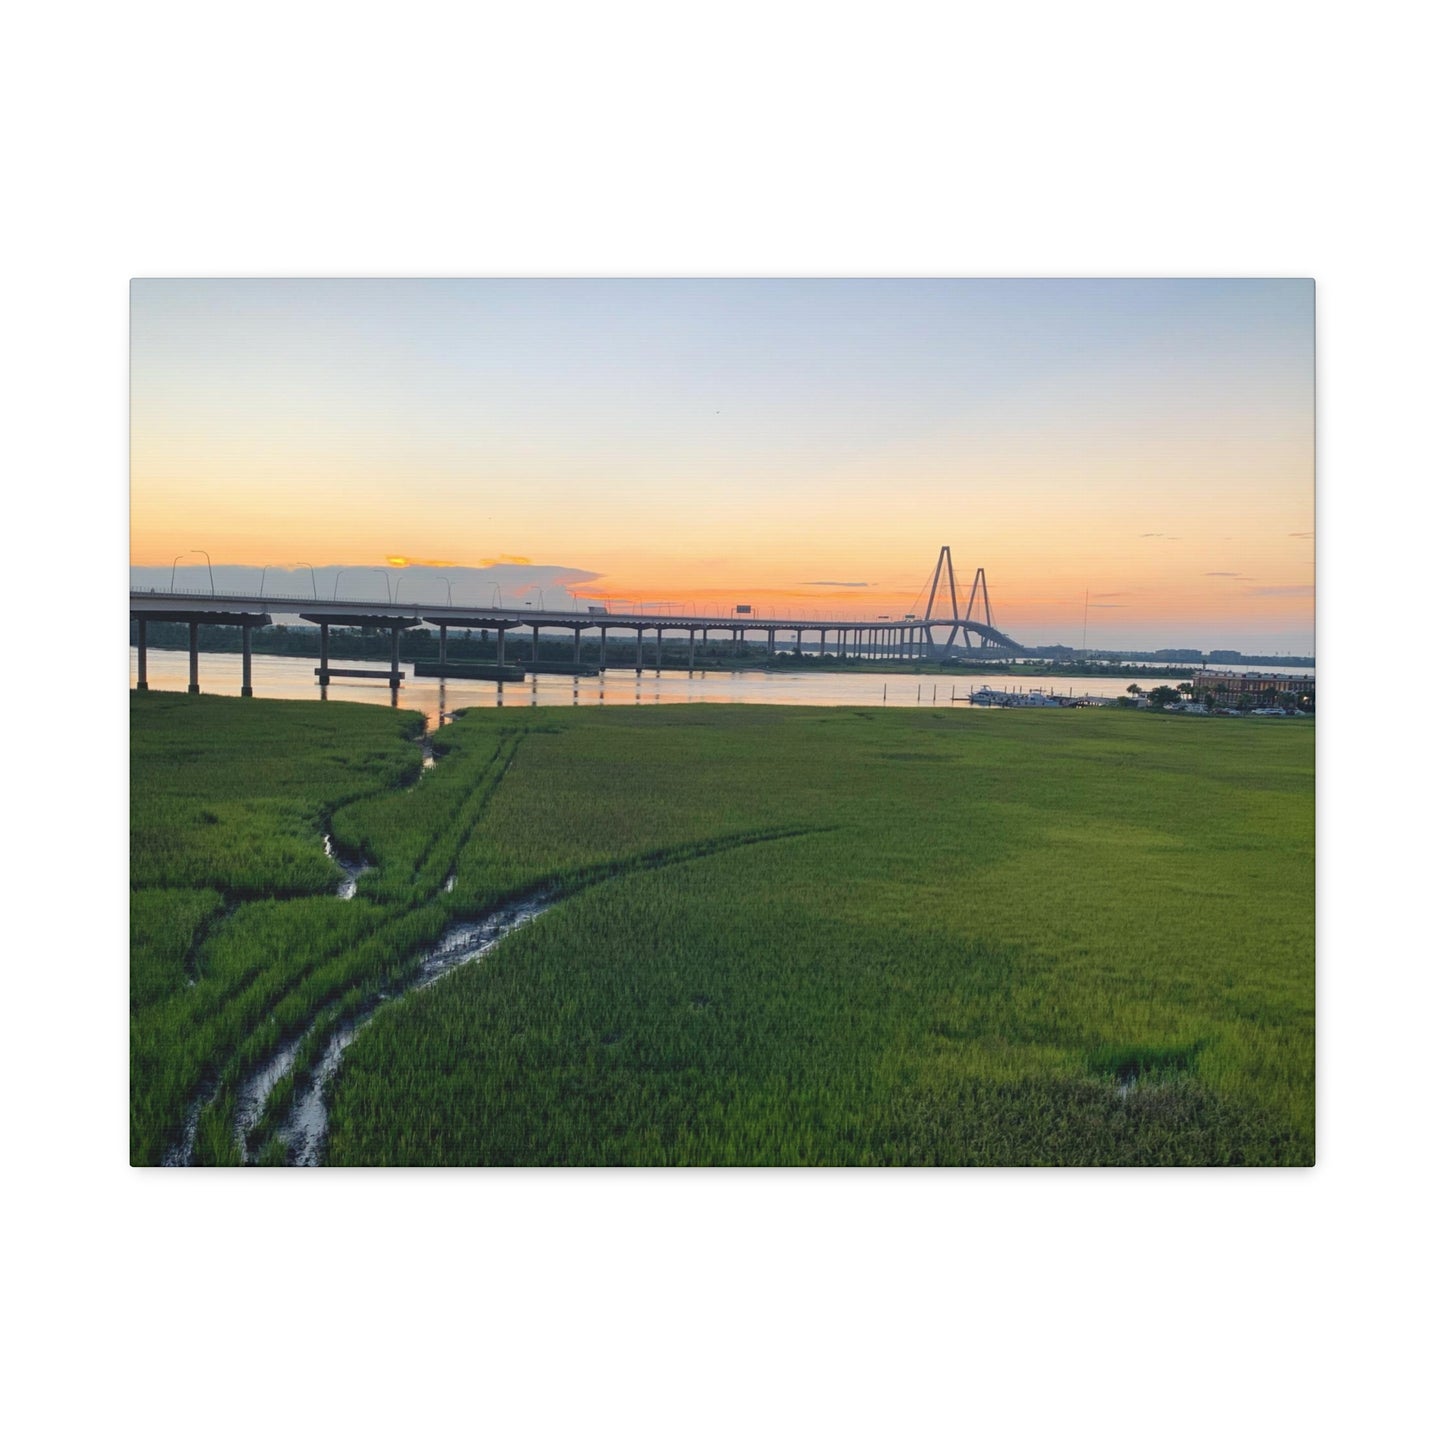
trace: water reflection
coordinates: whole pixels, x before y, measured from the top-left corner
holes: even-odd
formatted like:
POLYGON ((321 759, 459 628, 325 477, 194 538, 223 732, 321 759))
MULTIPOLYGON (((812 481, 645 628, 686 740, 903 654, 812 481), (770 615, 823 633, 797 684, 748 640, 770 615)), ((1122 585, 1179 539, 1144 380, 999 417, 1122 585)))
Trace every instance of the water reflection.
MULTIPOLYGON (((475 706, 642 705, 702 702, 836 706, 965 707, 970 689, 987 685, 1025 692, 1040 685, 1066 695, 1119 696, 1133 682, 1156 685, 1134 676, 1042 679, 978 673, 922 678, 916 674, 793 672, 664 672, 645 675, 626 668, 632 687, 605 673, 588 677, 536 673, 519 682, 416 679, 404 665, 402 688, 394 690, 388 681, 332 680, 323 689, 315 681, 315 658, 253 654, 252 685, 256 697, 350 701, 409 708, 425 713, 430 730, 447 724, 458 710, 475 706)), ((240 696, 241 655, 200 653, 200 688, 207 693, 240 696)), ((187 652, 148 649, 148 682, 151 690, 185 692, 188 680, 187 652)), ((131 648, 131 683, 136 683, 137 656, 131 648)))

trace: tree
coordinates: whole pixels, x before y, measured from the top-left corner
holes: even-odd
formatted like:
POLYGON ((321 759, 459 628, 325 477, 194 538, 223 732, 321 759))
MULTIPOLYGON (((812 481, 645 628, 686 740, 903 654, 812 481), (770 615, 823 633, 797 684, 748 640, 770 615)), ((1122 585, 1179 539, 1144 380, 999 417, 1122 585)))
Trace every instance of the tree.
POLYGON ((1151 690, 1148 695, 1152 706, 1156 708, 1160 708, 1167 704, 1178 702, 1180 694, 1176 689, 1166 685, 1162 685, 1151 690))
POLYGON ((1129 695, 1136 697, 1142 693, 1139 685, 1135 683, 1130 683, 1126 690, 1129 695))

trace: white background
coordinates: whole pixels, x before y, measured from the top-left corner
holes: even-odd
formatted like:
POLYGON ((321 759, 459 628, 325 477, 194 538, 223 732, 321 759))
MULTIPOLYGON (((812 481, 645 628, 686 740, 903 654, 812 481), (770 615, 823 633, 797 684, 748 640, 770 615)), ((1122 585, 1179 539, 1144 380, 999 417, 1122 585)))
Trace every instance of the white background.
POLYGON ((30 7, 11 26, 4 57, 6 586, 11 598, 5 1035, 7 1415, 18 1439, 578 1439, 1296 1440, 1421 1437, 1438 1349, 1439 877, 1434 566, 1440 447, 1439 105, 1424 7, 1225 4, 432 6, 30 7), (174 1173, 126 1167, 126 675, 119 596, 127 573, 127 282, 132 275, 1312 275, 1318 279, 1320 363, 1320 1163, 1313 1171, 1234 1173, 174 1173), (115 671, 112 701, 73 706, 64 682, 69 660, 115 671))

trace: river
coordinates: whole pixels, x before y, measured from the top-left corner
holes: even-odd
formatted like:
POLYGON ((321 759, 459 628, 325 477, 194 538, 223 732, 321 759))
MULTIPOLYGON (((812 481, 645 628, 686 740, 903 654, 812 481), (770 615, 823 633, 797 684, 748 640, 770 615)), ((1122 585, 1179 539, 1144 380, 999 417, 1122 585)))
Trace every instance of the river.
MULTIPOLYGON (((474 707, 633 705, 697 702, 832 706, 968 706, 968 692, 984 686, 1025 693, 1038 687, 1065 696, 1119 697, 1132 682, 1145 690, 1175 679, 1144 679, 1136 675, 1045 678, 1001 675, 989 672, 932 675, 811 671, 658 671, 616 667, 597 677, 536 675, 511 683, 415 678, 408 663, 402 666, 403 684, 395 695, 386 681, 333 680, 324 691, 316 684, 314 657, 253 654, 252 688, 256 697, 291 699, 329 699, 403 707, 425 713, 430 730, 440 726, 453 711, 474 707)), ((239 695, 241 683, 240 653, 199 653, 199 683, 204 693, 239 695)), ((185 691, 188 681, 188 653, 151 647, 147 655, 148 684, 153 691, 185 691)), ((334 666, 385 667, 382 662, 351 663, 333 657, 334 666)), ((1280 668, 1270 670, 1293 675, 1311 675, 1312 669, 1280 668)), ((137 677, 137 652, 130 648, 131 686, 137 677)))

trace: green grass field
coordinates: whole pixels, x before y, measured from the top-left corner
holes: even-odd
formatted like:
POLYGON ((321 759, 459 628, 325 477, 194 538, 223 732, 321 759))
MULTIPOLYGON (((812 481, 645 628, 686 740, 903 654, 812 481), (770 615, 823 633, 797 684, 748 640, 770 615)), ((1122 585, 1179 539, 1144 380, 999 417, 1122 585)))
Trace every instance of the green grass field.
POLYGON ((238 1163, 234 1090, 279 1041, 304 1037, 296 1068, 245 1143, 253 1158, 279 1159, 274 1130, 328 1026, 378 988, 400 989, 418 952, 452 922, 550 882, 560 901, 477 963, 381 1007, 350 1047, 330 1091, 329 1164, 1307 1164, 1313 1160, 1313 724, 1296 720, 1207 719, 1106 710, 1051 712, 690 706, 472 711, 437 735, 437 767, 421 772, 414 714, 358 705, 132 694, 132 1160, 159 1163, 199 1102, 196 1162, 238 1163), (341 874, 321 850, 325 827, 374 864, 350 901, 332 895, 341 874))

